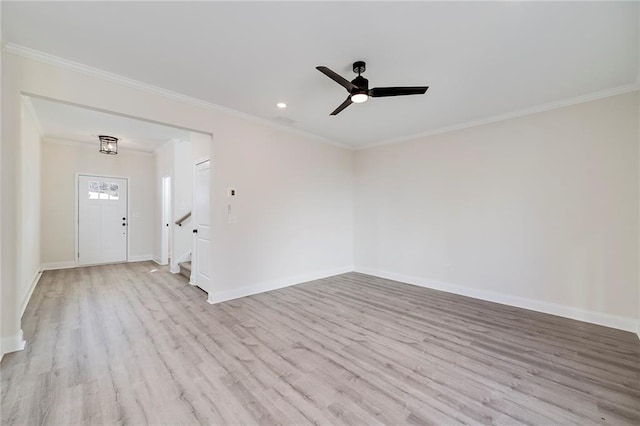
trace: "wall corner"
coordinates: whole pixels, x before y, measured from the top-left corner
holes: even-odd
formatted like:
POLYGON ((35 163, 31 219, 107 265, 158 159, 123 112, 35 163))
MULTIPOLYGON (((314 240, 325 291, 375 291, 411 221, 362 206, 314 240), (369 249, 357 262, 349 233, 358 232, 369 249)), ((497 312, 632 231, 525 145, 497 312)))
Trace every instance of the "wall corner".
POLYGON ((3 337, 0 343, 1 347, 1 352, 0 357, 3 357, 4 355, 9 353, 23 350, 25 348, 26 342, 23 337, 23 332, 21 328, 16 335, 11 336, 3 337))

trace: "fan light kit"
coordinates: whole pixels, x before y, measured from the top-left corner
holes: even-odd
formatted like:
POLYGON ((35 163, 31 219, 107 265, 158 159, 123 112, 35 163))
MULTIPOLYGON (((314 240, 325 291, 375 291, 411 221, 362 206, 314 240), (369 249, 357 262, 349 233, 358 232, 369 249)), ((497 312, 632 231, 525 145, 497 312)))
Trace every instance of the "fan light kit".
POLYGON ((319 66, 315 68, 345 88, 350 93, 345 101, 329 115, 336 115, 353 103, 361 103, 365 102, 370 98, 395 96, 416 95, 426 93, 428 86, 401 87, 380 87, 368 89, 368 80, 360 75, 366 70, 366 64, 362 61, 353 62, 353 72, 359 74, 356 78, 350 82, 335 72, 324 66, 319 66))
POLYGON ((369 97, 367 94, 361 93, 356 93, 358 94, 351 95, 351 101, 354 103, 362 103, 367 101, 369 97))

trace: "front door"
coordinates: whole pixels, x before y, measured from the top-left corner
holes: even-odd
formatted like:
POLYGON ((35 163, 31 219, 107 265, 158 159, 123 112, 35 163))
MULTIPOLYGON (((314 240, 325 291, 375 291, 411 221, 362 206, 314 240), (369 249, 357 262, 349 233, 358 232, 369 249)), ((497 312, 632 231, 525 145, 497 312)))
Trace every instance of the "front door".
POLYGON ((121 262, 127 261, 127 236, 128 232, 127 201, 127 180, 123 178, 118 178, 84 175, 78 175, 78 265, 86 265, 121 262))
POLYGON ((192 281, 195 278, 194 284, 209 293, 211 277, 210 256, 211 237, 210 214, 210 162, 209 160, 196 164, 195 171, 195 182, 194 219, 195 227, 194 231, 195 237, 195 258, 192 264, 194 271, 192 275, 192 281))

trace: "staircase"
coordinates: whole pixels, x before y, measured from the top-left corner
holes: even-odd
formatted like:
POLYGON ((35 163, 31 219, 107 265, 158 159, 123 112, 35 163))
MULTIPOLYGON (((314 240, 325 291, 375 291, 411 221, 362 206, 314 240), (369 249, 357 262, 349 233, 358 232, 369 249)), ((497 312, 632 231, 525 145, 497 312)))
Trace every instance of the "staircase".
POLYGON ((187 278, 189 281, 191 277, 191 261, 186 261, 178 264, 180 268, 180 274, 187 278))

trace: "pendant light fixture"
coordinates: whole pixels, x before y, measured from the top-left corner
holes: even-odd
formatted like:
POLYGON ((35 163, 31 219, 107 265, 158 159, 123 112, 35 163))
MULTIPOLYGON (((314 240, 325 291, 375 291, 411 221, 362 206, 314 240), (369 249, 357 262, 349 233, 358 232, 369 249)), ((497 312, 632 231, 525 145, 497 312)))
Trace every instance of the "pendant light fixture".
POLYGON ((110 136, 103 135, 99 135, 100 145, 100 152, 106 154, 113 155, 117 155, 117 146, 118 138, 110 136))

